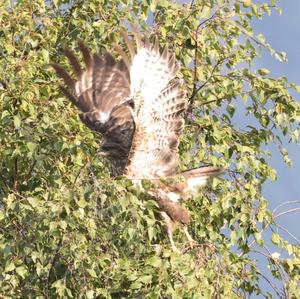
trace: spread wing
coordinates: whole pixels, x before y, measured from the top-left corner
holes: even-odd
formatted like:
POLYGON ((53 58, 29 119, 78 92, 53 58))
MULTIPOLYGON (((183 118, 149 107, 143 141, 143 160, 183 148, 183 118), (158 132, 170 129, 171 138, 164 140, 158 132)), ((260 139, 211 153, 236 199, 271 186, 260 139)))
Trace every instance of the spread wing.
MULTIPOLYGON (((130 88, 131 94, 134 104, 134 109, 133 113, 135 128, 131 147, 128 158, 128 163, 125 171, 128 177, 137 179, 146 178, 153 178, 159 176, 168 176, 176 173, 176 169, 178 165, 178 152, 179 136, 183 127, 183 120, 180 114, 185 110, 186 104, 186 99, 185 94, 181 87, 181 82, 174 79, 178 70, 174 56, 169 53, 166 47, 161 52, 156 39, 154 43, 150 43, 147 37, 143 43, 137 30, 133 26, 133 31, 137 44, 137 54, 134 53, 134 47, 124 31, 122 34, 131 54, 132 62, 130 66, 130 75, 131 83, 130 88)), ((130 61, 126 58, 125 53, 118 47, 117 49, 128 66, 130 61)))
POLYGON ((64 81, 67 87, 60 86, 63 92, 81 111, 80 118, 87 126, 103 135, 101 153, 108 157, 112 165, 112 175, 121 175, 126 165, 134 131, 134 124, 131 109, 131 102, 129 98, 130 92, 130 78, 128 66, 123 60, 116 62, 110 54, 106 54, 103 58, 96 55, 91 56, 89 50, 80 42, 79 47, 82 53, 83 59, 85 63, 85 69, 82 69, 78 60, 72 51, 66 49, 65 54, 69 60, 76 76, 75 80, 66 72, 62 66, 55 64, 53 66, 58 74, 64 81))
POLYGON ((137 29, 133 27, 133 31, 137 45, 137 52, 135 53, 134 47, 126 32, 121 32, 129 50, 132 62, 118 45, 116 49, 123 58, 117 63, 109 53, 102 58, 97 55, 91 56, 87 48, 81 42, 79 46, 86 66, 82 69, 77 58, 70 50, 66 50, 65 54, 69 60, 76 76, 75 80, 58 64, 53 65, 59 76, 64 80, 67 87, 61 87, 66 96, 81 110, 80 118, 87 126, 103 135, 101 150, 109 159, 112 165, 112 175, 119 175, 124 174, 128 177, 140 179, 161 176, 169 176, 176 173, 178 162, 178 150, 179 138, 183 125, 183 121, 180 115, 186 106, 186 97, 179 80, 174 79, 178 70, 174 56, 169 53, 166 47, 160 52, 157 40, 151 44, 147 38, 143 42, 137 29))

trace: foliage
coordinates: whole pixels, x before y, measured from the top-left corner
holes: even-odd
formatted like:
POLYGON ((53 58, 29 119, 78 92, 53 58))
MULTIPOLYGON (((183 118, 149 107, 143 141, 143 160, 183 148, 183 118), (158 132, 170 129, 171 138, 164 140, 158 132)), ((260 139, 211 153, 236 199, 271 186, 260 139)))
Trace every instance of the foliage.
POLYGON ((139 298, 241 298, 253 293, 269 296, 261 286, 261 281, 267 279, 273 286, 273 295, 299 299, 300 247, 277 233, 271 234, 275 250, 267 251, 264 230, 276 227, 276 217, 285 212, 274 214, 268 210, 267 201, 261 194, 262 186, 267 179, 276 180, 276 173, 267 162, 270 154, 266 149, 270 143, 277 144, 285 162, 290 163, 287 152, 281 144, 281 139, 298 141, 300 114, 299 105, 290 94, 290 89, 300 90, 299 86, 288 83, 287 78, 271 78, 267 69, 253 70, 252 63, 262 47, 268 49, 275 59, 285 60, 285 54, 274 51, 262 35, 254 36, 251 25, 252 18, 260 18, 278 8, 273 0, 262 5, 250 0, 198 0, 185 4, 164 0, 121 0, 117 1, 97 0, 9 1, 3 0, 0 4, 0 156, 0 296, 4 298, 32 297, 139 298), (176 242, 184 254, 174 253, 156 215, 157 205, 127 180, 109 178, 107 163, 97 153, 100 137, 87 129, 78 119, 76 109, 63 97, 58 88, 59 81, 50 65, 52 61, 64 63, 62 48, 66 46, 77 50, 77 40, 82 40, 97 52, 111 51, 113 44, 122 42, 117 31, 131 22, 137 24, 144 33, 159 36, 161 45, 168 44, 182 65, 181 74, 186 83, 190 103, 186 118, 186 127, 180 148, 182 169, 197 166, 202 162, 229 166, 228 176, 214 180, 211 186, 200 192, 198 196, 186 203, 193 217, 193 222, 189 229, 200 246, 190 251, 183 236, 176 234, 176 242), (269 264, 269 273, 259 268, 256 253, 262 254, 269 264), (242 115, 245 126, 241 129, 235 124, 236 114, 242 115))

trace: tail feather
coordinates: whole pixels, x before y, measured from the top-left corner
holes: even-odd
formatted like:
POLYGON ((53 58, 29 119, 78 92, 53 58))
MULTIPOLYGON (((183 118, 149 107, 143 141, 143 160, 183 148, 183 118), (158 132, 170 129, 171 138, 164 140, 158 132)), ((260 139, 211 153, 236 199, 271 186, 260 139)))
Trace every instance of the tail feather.
POLYGON ((220 167, 208 166, 204 166, 202 167, 188 170, 183 172, 182 174, 184 177, 186 181, 186 187, 184 191, 185 192, 197 192, 199 188, 205 186, 210 178, 217 176, 223 173, 224 173, 225 169, 220 167))
POLYGON ((182 174, 186 179, 194 177, 206 177, 204 176, 213 177, 219 175, 225 172, 225 168, 212 166, 203 166, 201 167, 192 169, 182 172, 182 174))

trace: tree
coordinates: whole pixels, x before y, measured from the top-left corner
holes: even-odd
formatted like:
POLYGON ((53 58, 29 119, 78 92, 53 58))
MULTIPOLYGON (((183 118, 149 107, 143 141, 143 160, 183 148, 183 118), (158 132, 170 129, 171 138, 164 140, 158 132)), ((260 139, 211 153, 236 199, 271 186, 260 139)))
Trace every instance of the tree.
POLYGON ((271 297, 260 286, 261 280, 267 280, 273 287, 273 295, 288 298, 299 298, 300 256, 299 246, 276 232, 272 234, 272 241, 277 250, 266 251, 265 230, 276 227, 276 220, 281 214, 272 214, 268 209, 268 201, 260 194, 266 179, 276 180, 276 171, 266 162, 270 152, 264 149, 271 143, 277 144, 285 162, 290 163, 287 151, 282 147, 281 139, 298 141, 300 114, 299 103, 291 96, 290 89, 300 90, 299 86, 288 82, 285 77, 269 78, 267 69, 251 70, 252 63, 261 48, 267 48, 276 59, 285 60, 285 54, 274 51, 261 35, 254 37, 250 21, 279 9, 273 0, 268 3, 258 4, 250 0, 213 0, 193 1, 182 4, 166 0, 148 1, 125 0, 115 1, 98 0, 84 1, 5 1, 0 2, 0 116, 0 164, 0 293, 3 298, 32 297, 141 298, 241 298, 255 293, 271 297), (97 154, 100 137, 87 129, 78 119, 76 109, 63 97, 58 88, 58 79, 50 65, 51 62, 66 63, 62 54, 63 47, 77 48, 78 41, 83 40, 93 51, 101 53, 110 52, 113 44, 122 42, 117 30, 128 26, 129 22, 136 24, 145 34, 158 36, 161 45, 169 44, 181 64, 181 73, 188 91, 189 108, 186 114, 186 125, 180 148, 182 169, 197 166, 202 162, 227 165, 229 169, 226 177, 214 180, 212 184, 186 204, 194 217, 189 229, 200 245, 191 251, 185 245, 185 238, 178 232, 176 242, 184 253, 180 254, 172 252, 167 238, 156 216, 157 204, 128 180, 110 178, 105 160, 97 154), (271 269, 268 274, 260 268, 256 260, 256 253, 264 255, 271 269), (245 126, 241 129, 233 123, 236 111, 244 114, 245 126), (284 252, 283 259, 276 251, 284 252))

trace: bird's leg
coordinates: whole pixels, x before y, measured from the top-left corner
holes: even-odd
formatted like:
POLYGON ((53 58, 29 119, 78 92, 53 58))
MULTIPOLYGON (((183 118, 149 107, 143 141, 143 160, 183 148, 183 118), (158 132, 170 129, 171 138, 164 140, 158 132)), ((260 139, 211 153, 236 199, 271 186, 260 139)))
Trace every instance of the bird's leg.
POLYGON ((173 234, 172 229, 168 228, 167 227, 167 231, 168 235, 171 245, 173 251, 179 253, 180 253, 180 251, 176 246, 173 239, 173 234))
POLYGON ((180 253, 180 252, 176 246, 173 239, 173 231, 174 227, 173 226, 173 222, 166 212, 162 211, 160 213, 165 223, 165 227, 171 244, 172 250, 175 252, 180 253))
POLYGON ((188 231, 188 229, 186 225, 185 227, 184 225, 183 230, 189 242, 190 248, 192 249, 198 244, 197 241, 194 240, 190 235, 188 231))

